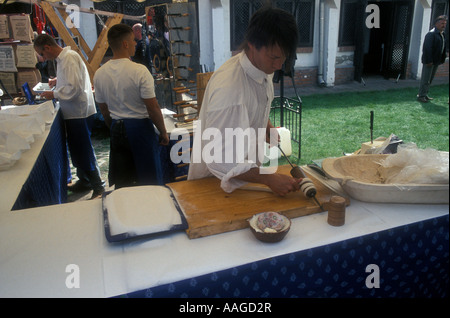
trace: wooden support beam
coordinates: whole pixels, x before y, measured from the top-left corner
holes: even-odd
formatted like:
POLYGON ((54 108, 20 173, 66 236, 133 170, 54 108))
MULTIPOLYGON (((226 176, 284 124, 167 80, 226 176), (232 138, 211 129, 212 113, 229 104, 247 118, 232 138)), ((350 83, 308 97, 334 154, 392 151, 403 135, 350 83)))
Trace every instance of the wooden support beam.
MULTIPOLYGON (((91 8, 87 8, 79 7, 79 11, 83 13, 87 13, 96 14, 100 16, 113 17, 114 17, 116 13, 112 12, 97 10, 92 7, 91 8)), ((123 19, 125 20, 129 20, 139 22, 145 21, 146 17, 146 15, 139 16, 123 15, 123 19)), ((50 4, 54 7, 57 8, 61 8, 65 10, 67 4, 61 1, 62 2, 57 2, 50 4)), ((31 0, 27 0, 25 1, 29 1, 31 0)), ((43 1, 38 0, 41 2, 43 1)))
POLYGON ((121 22, 124 16, 123 14, 113 13, 108 19, 105 24, 105 27, 98 38, 94 49, 91 51, 89 47, 77 29, 73 28, 70 29, 73 35, 78 37, 80 41, 80 45, 88 57, 87 59, 81 50, 74 41, 65 24, 58 15, 55 10, 59 10, 64 22, 67 17, 67 14, 64 9, 55 7, 47 2, 41 0, 40 5, 47 17, 55 28, 61 38, 67 46, 69 46, 80 55, 86 65, 87 68, 90 75, 91 83, 93 83, 93 79, 95 72, 100 66, 102 60, 109 46, 107 40, 107 32, 110 27, 121 22))
MULTIPOLYGON (((60 9, 61 8, 65 10, 67 4, 62 1, 53 0, 55 1, 47 0, 49 1, 42 0, 17 0, 11 1, 11 0, 8 2, 17 2, 24 3, 29 5, 34 4, 39 4, 43 2, 47 2, 52 6, 58 9, 60 9)), ((96 14, 100 16, 105 16, 110 17, 114 16, 115 13, 113 12, 97 10, 92 7, 88 8, 78 7, 79 11, 83 13, 87 13, 96 14)), ((138 16, 124 15, 123 19, 128 20, 140 22, 145 21, 146 17, 146 15, 138 16)), ((4 2, 4 0, 0 0, 0 2, 4 2)))
MULTIPOLYGON (((69 29, 71 31, 73 35, 78 37, 79 39, 79 44, 86 55, 89 57, 91 50, 86 42, 80 33, 77 28, 74 27, 69 29)), ((69 16, 65 10, 61 8, 59 8, 57 9, 60 14, 63 21, 67 21, 66 20, 69 16)))
POLYGON ((89 72, 91 79, 91 83, 95 72, 92 68, 75 42, 63 23, 58 16, 53 8, 49 3, 45 2, 41 2, 40 5, 44 11, 47 17, 50 21, 57 31, 59 35, 66 45, 71 47, 71 49, 77 52, 81 57, 85 63, 89 72))
POLYGON ((109 47, 107 39, 107 32, 112 26, 117 24, 121 22, 124 15, 116 13, 114 16, 108 18, 103 29, 98 38, 95 46, 90 57, 89 63, 94 70, 97 70, 100 66, 101 62, 103 59, 104 55, 109 47))

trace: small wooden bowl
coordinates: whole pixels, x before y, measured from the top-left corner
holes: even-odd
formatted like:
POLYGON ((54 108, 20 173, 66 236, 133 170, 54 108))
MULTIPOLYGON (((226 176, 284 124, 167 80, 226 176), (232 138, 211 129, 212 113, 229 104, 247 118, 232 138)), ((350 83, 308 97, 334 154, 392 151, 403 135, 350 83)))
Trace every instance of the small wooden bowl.
MULTIPOLYGON (((260 229, 257 225, 257 221, 259 216, 265 212, 254 215, 251 219, 248 220, 250 228, 255 237, 259 240, 263 242, 270 243, 275 243, 280 241, 286 236, 290 229, 291 223, 290 219, 278 213, 275 214, 284 219, 284 225, 282 229, 277 231, 273 230, 274 231, 264 231, 260 229)), ((271 212, 274 213, 276 212, 271 212)))
POLYGON ((28 102, 27 98, 23 97, 15 97, 12 102, 13 102, 14 105, 19 106, 27 104, 28 102))

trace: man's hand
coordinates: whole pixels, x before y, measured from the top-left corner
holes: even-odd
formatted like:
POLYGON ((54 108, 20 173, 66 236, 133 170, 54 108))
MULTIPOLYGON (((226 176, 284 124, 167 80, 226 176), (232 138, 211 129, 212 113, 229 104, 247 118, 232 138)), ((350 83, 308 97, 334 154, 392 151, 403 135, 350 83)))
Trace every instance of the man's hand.
POLYGON ((44 92, 40 94, 41 98, 47 99, 48 100, 52 100, 54 97, 53 91, 44 91, 44 92))
POLYGON ((267 186, 275 193, 281 196, 285 196, 290 192, 294 192, 300 190, 299 184, 301 181, 301 179, 296 179, 288 175, 278 173, 270 174, 262 174, 259 172, 259 168, 253 168, 248 171, 234 178, 248 182, 254 183, 258 183, 263 184, 267 186))
POLYGON ((57 78, 50 78, 48 82, 50 88, 51 88, 55 87, 57 82, 57 78))
POLYGON ((266 185, 275 193, 281 196, 284 196, 291 192, 298 191, 300 189, 299 185, 300 179, 296 179, 290 176, 282 174, 276 173, 274 174, 266 175, 266 185))
POLYGON ((162 114, 161 109, 156 98, 157 97, 155 97, 147 99, 143 99, 145 106, 146 104, 147 111, 151 120, 158 130, 160 134, 159 139, 160 144, 163 145, 168 145, 169 143, 169 139, 165 126, 164 119, 162 114))
POLYGON ((169 143, 169 137, 167 133, 165 132, 166 133, 161 133, 159 136, 159 141, 160 145, 167 146, 169 143))

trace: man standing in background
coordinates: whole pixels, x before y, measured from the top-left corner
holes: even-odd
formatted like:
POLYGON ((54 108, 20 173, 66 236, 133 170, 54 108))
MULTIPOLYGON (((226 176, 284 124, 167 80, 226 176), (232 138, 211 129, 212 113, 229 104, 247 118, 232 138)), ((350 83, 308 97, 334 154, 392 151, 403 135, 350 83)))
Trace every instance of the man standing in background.
POLYGON ((446 41, 444 32, 447 24, 447 16, 442 15, 435 19, 435 26, 424 38, 422 61, 423 65, 419 92, 417 96, 418 101, 426 103, 434 98, 428 97, 429 88, 433 80, 439 65, 445 63, 447 49, 446 46, 446 41))
POLYGON ((131 57, 132 61, 144 65, 148 68, 150 72, 152 72, 151 68, 150 45, 148 37, 143 37, 142 30, 142 24, 138 23, 132 27, 136 43, 135 55, 131 57))

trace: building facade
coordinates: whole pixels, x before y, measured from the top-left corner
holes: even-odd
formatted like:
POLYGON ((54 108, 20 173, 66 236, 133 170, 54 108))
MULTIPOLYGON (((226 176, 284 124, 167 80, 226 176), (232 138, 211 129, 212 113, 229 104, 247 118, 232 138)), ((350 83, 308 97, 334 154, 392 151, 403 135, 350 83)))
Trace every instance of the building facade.
MULTIPOLYGON (((294 77, 296 85, 315 85, 332 86, 354 81, 361 81, 370 76, 380 76, 397 79, 421 79, 421 66, 422 46, 426 33, 433 28, 433 21, 437 16, 449 13, 449 0, 443 0, 271 0, 188 0, 196 4, 197 12, 200 65, 204 71, 214 71, 238 51, 252 14, 267 2, 293 13, 297 21, 300 35, 297 51, 294 77)), ((101 2, 92 2, 92 0, 71 0, 67 3, 108 11, 119 12, 133 16, 143 15, 147 6, 180 1, 174 0, 108 0, 101 2)), ((90 46, 94 46, 99 32, 103 26, 98 15, 82 13, 80 31, 90 46), (92 31, 97 25, 97 33, 92 31)), ((441 65, 436 76, 448 76, 448 57, 446 63, 441 65)), ((448 24, 446 34, 448 40, 448 24)))
MULTIPOLYGON (((375 1, 359 0, 287 0, 272 2, 277 6, 293 13, 298 23, 300 35, 295 66, 295 81, 297 85, 317 84, 327 86, 333 86, 355 80, 361 81, 370 76, 380 76, 397 79, 421 79, 421 64, 422 46, 426 33, 433 27, 432 22, 437 16, 448 13, 449 5, 447 0, 406 0, 402 1, 388 0, 375 1)), ((216 69, 235 53, 238 48, 249 19, 254 12, 263 5, 265 1, 243 0, 198 0, 200 46, 201 50, 200 61, 209 70, 216 69)), ((446 63, 440 67, 437 76, 448 76, 448 57, 446 63)), ((446 33, 448 39, 448 25, 446 33)))

